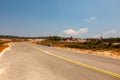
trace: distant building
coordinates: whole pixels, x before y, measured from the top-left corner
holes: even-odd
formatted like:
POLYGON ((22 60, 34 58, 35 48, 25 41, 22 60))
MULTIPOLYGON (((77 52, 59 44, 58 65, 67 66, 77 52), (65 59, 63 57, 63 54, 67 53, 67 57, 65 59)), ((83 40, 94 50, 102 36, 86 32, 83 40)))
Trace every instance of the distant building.
POLYGON ((69 39, 68 39, 64 42, 73 42, 69 39))
POLYGON ((84 43, 88 41, 86 38, 80 38, 76 40, 78 41, 76 42, 79 42, 84 43))
POLYGON ((33 42, 40 42, 44 40, 45 39, 28 39, 28 41, 33 42))

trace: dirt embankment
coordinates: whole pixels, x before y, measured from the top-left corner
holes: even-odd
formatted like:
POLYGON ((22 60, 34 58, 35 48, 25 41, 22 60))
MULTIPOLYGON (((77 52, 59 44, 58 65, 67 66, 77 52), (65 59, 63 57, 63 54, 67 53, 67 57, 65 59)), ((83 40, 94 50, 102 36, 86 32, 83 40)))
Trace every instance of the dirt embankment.
POLYGON ((0 52, 2 52, 5 48, 9 47, 8 43, 6 43, 1 45, 0 46, 0 52))
POLYGON ((120 58, 120 50, 110 49, 112 50, 91 50, 83 49, 69 48, 63 48, 65 49, 72 50, 78 52, 91 54, 103 56, 116 58, 120 58))

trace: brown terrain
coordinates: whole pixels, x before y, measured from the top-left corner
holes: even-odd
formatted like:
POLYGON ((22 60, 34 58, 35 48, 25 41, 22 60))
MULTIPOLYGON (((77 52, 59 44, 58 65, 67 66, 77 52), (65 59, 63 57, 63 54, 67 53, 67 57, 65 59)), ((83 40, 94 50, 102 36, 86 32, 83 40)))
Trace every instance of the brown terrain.
POLYGON ((7 44, 2 44, 4 45, 0 45, 0 52, 1 52, 6 48, 10 46, 7 44))
POLYGON ((2 52, 5 48, 9 47, 9 44, 7 44, 11 42, 11 39, 5 39, 1 38, 0 41, 0 52, 2 52))

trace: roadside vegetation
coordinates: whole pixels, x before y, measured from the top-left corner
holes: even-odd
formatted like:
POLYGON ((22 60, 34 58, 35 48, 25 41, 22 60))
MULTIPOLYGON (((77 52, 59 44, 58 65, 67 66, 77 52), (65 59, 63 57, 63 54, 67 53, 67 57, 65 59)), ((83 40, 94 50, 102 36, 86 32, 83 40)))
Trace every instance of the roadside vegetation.
POLYGON ((53 46, 57 46, 62 45, 64 47, 74 48, 87 49, 110 49, 115 48, 116 49, 120 49, 120 38, 103 38, 97 39, 93 38, 89 39, 86 41, 85 42, 75 41, 75 39, 71 38, 63 38, 55 36, 51 36, 49 37, 43 41, 37 43, 37 44, 48 45, 50 43, 54 44, 53 45, 53 46), (71 41, 67 42, 67 40, 68 39, 71 41))
POLYGON ((104 51, 109 51, 112 55, 116 54, 114 55, 120 55, 120 38, 102 38, 102 37, 98 39, 99 38, 95 39, 97 38, 90 38, 85 40, 87 41, 82 42, 77 40, 77 38, 71 38, 73 37, 67 38, 63 38, 56 36, 51 36, 46 39, 40 42, 37 42, 37 44, 43 45, 56 47, 69 48, 77 50, 89 50, 88 53, 97 52, 95 53, 100 52, 102 53, 104 51))
POLYGON ((75 48, 88 49, 110 49, 115 48, 116 49, 120 49, 120 39, 118 38, 110 38, 108 39, 96 39, 98 40, 94 39, 91 39, 87 42, 82 43, 78 42, 72 42, 65 45, 66 47, 75 48))

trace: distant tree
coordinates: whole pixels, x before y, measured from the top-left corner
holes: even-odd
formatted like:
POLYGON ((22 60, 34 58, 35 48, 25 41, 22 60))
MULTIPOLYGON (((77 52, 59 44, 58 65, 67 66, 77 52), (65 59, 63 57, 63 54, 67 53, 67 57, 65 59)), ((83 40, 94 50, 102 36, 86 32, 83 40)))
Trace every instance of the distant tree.
POLYGON ((101 35, 100 39, 102 40, 103 38, 101 35))
POLYGON ((70 39, 73 40, 73 37, 71 35, 70 39))
POLYGON ((60 41, 61 39, 61 37, 57 36, 50 36, 49 35, 48 40, 55 41, 60 41))
POLYGON ((111 48, 113 44, 114 43, 110 40, 108 44, 108 47, 111 48))

